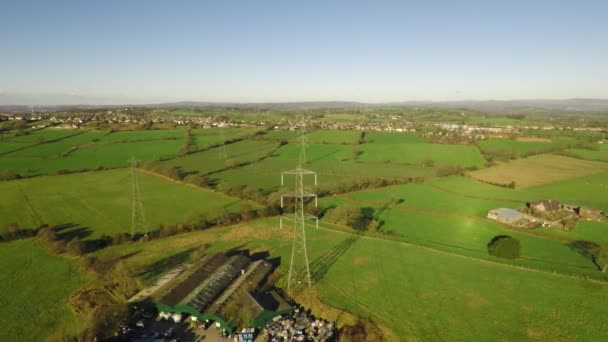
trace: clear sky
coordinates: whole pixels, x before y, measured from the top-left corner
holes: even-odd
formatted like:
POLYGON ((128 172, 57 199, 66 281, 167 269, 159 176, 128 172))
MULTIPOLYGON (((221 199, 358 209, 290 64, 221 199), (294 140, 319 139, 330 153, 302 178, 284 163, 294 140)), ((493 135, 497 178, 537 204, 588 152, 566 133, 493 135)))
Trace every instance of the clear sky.
POLYGON ((404 1, 262 1, 129 1, 15 1, 1 0, 0 5, 0 101, 45 102, 103 102, 132 103, 186 100, 255 102, 276 101, 349 100, 375 102, 417 100, 566 98, 608 98, 608 1, 404 1))

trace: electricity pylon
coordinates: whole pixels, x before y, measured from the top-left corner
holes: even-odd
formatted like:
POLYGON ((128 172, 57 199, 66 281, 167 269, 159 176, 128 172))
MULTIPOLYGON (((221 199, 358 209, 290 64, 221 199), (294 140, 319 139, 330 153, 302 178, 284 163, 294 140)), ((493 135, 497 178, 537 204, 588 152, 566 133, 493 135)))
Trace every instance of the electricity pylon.
POLYGON ((219 149, 219 155, 220 159, 223 159, 224 163, 227 159, 227 152, 225 144, 226 141, 224 132, 222 128, 220 126, 221 144, 221 145, 219 149))
POLYGON ((147 236, 149 233, 150 227, 145 215, 143 203, 140 192, 139 184, 137 174, 137 162, 134 156, 131 160, 132 186, 133 187, 132 204, 132 218, 131 237, 134 238, 136 231, 143 231, 147 236))
MULTIPOLYGON (((305 213, 304 208, 304 202, 309 198, 315 197, 315 206, 317 206, 317 195, 304 190, 304 175, 314 175, 315 186, 317 183, 317 176, 316 172, 305 169, 306 163, 306 138, 304 129, 300 138, 300 149, 298 165, 295 169, 283 172, 281 175, 281 185, 284 185, 284 175, 295 175, 295 191, 281 195, 281 206, 283 207, 283 197, 294 197, 294 214, 293 219, 294 223, 294 227, 292 251, 289 271, 288 276, 288 283, 287 290, 291 293, 302 281, 310 287, 311 283, 310 271, 306 245, 306 236, 305 231, 307 218, 313 218, 317 220, 317 229, 318 227, 318 219, 311 215, 305 213)), ((281 223, 282 228, 282 218, 281 223)))

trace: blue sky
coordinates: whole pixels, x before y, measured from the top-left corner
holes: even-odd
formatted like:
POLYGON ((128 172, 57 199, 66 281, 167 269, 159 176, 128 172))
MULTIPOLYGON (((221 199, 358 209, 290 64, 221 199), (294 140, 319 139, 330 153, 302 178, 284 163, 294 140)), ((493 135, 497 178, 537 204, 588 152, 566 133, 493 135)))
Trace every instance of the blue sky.
POLYGON ((132 103, 186 100, 255 102, 278 101, 348 100, 373 102, 419 100, 565 98, 579 97, 608 98, 608 1, 397 1, 203 1, 4 1, 0 2, 0 102, 16 98, 23 102, 100 102, 132 103))

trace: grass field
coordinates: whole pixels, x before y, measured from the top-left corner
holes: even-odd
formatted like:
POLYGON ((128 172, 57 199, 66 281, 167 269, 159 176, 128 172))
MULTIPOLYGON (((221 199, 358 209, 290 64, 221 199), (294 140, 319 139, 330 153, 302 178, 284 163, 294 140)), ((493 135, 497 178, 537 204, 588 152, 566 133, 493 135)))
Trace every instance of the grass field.
POLYGON ((586 176, 582 176, 528 188, 525 190, 534 194, 538 197, 561 200, 563 202, 571 204, 585 205, 591 207, 608 211, 608 179, 608 172, 604 172, 586 176))
MULTIPOLYGON (((346 202, 356 206, 373 208, 376 220, 381 221, 381 229, 398 235, 409 242, 451 252, 483 259, 488 258, 486 245, 494 236, 507 234, 519 239, 522 245, 522 258, 518 263, 532 267, 607 278, 595 266, 592 261, 567 246, 567 241, 547 239, 540 232, 536 234, 509 229, 485 218, 488 210, 500 207, 509 207, 516 208, 524 206, 525 202, 475 198, 455 194, 439 190, 427 184, 410 184, 360 192, 321 200, 322 206, 327 207, 346 202), (400 199, 403 203, 395 204, 394 199, 400 199)), ((580 238, 573 235, 567 239, 571 241, 580 238)))
POLYGON ((100 142, 105 143, 127 142, 138 141, 161 140, 183 140, 185 132, 185 129, 166 129, 164 130, 150 130, 128 131, 124 131, 104 132, 106 133, 100 140, 100 142))
POLYGON ((430 161, 437 165, 458 165, 464 167, 482 167, 485 162, 484 158, 474 146, 437 144, 430 144, 425 142, 412 133, 384 133, 370 132, 366 138, 372 142, 361 145, 362 155, 357 158, 362 162, 377 162, 411 164, 420 164, 430 161))
POLYGON ((251 162, 264 157, 279 146, 277 142, 268 140, 244 140, 232 144, 228 144, 223 147, 225 154, 222 151, 222 147, 215 148, 190 154, 163 162, 162 164, 168 166, 176 166, 187 172, 197 172, 203 174, 215 172, 228 168, 230 160, 235 164, 251 162))
MULTIPOLYGON (((401 340, 566 340, 575 338, 600 339, 608 327, 608 322, 600 317, 608 300, 606 285, 548 273, 528 270, 405 244, 396 241, 376 239, 323 228, 317 230, 310 228, 307 234, 309 241, 309 256, 318 294, 327 303, 366 318, 370 317, 377 323, 391 330, 401 340), (538 295, 539 288, 547 295, 538 295), (348 246, 344 251, 339 246, 348 246), (561 324, 554 324, 557 318, 561 324)), ((285 275, 290 248, 290 230, 279 229, 277 219, 269 219, 236 226, 177 236, 160 241, 114 247, 97 252, 100 258, 115 258, 125 255, 133 255, 125 260, 143 268, 153 269, 155 265, 164 265, 166 260, 183 261, 186 256, 182 253, 208 243, 208 252, 236 249, 247 249, 252 252, 269 251, 271 257, 281 257, 281 264, 278 271, 285 275)))
POLYGON ((538 155, 501 164, 485 169, 475 171, 469 173, 474 177, 483 181, 499 184, 508 184, 514 181, 517 187, 527 187, 550 183, 566 179, 590 175, 607 171, 608 169, 608 164, 594 161, 588 161, 555 155, 538 155))
POLYGON ((3 341, 41 341, 56 329, 58 325, 76 318, 67 306, 66 301, 70 294, 85 283, 85 276, 81 273, 77 262, 63 257, 49 255, 32 240, 26 240, 0 244, 0 267, 2 271, 0 275, 0 329, 3 341))
POLYGON ((307 134, 308 142, 311 144, 351 144, 349 145, 357 144, 362 133, 358 131, 338 131, 318 130, 307 134))
POLYGON ((12 170, 24 176, 33 176, 54 174, 61 170, 76 170, 87 169, 92 170, 99 167, 112 168, 128 166, 132 156, 141 161, 149 161, 164 157, 176 156, 183 141, 177 140, 160 140, 152 141, 108 144, 94 144, 81 147, 63 156, 52 154, 58 151, 69 151, 69 146, 60 144, 57 149, 50 145, 60 143, 44 144, 21 152, 25 153, 36 154, 39 148, 46 153, 46 156, 18 156, 13 153, 0 157, 0 170, 12 170))
POLYGON ((576 157, 591 160, 604 161, 608 161, 608 144, 603 144, 598 146, 597 150, 579 149, 572 149, 566 150, 566 153, 576 157))
MULTIPOLYGON (((130 172, 125 169, 100 172, 35 178, 0 183, 0 191, 3 195, 3 203, 0 207, 0 227, 12 222, 18 222, 22 227, 35 228, 42 224, 57 225, 69 224, 73 226, 63 232, 86 238, 94 238, 104 234, 113 235, 120 232, 131 232, 132 185, 130 172)), ((211 212, 220 208, 226 208, 231 211, 239 211, 242 201, 215 192, 173 182, 144 173, 140 173, 139 182, 146 213, 153 229, 157 229, 160 224, 169 224, 182 223, 191 215, 196 213, 211 212)))
POLYGON ((202 149, 207 148, 212 145, 228 140, 245 137, 256 133, 262 129, 256 128, 213 128, 209 129, 196 129, 192 130, 193 138, 195 145, 197 149, 202 149))
MULTIPOLYGON (((372 177, 381 177, 389 179, 428 176, 433 176, 436 168, 413 165, 375 163, 364 163, 354 160, 352 153, 352 146, 345 145, 311 144, 307 151, 307 168, 317 172, 320 186, 348 180, 353 180, 372 177)), ((214 179, 234 185, 239 184, 246 184, 269 190, 277 190, 280 184, 280 178, 281 172, 294 169, 298 163, 298 156, 299 150, 297 145, 291 143, 281 147, 271 158, 240 168, 227 170, 213 175, 214 179)), ((292 185, 289 177, 285 177, 286 186, 292 185)), ((306 181, 312 184, 312 178, 306 181)))
POLYGON ((576 144, 577 140, 567 139, 562 139, 541 141, 542 139, 516 140, 510 139, 491 139, 489 140, 483 140, 478 142, 480 149, 485 152, 490 152, 505 151, 517 157, 523 156, 529 153, 538 153, 550 151, 554 149, 576 144))

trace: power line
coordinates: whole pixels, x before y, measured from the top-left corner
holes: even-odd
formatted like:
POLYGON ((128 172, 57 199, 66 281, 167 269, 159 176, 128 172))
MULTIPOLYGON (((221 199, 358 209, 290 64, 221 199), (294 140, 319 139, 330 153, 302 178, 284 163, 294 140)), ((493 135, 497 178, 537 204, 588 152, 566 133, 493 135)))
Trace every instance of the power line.
POLYGON ((146 237, 149 233, 150 229, 149 223, 145 215, 143 203, 141 196, 138 178, 137 173, 137 162, 134 156, 131 160, 132 186, 132 215, 131 238, 135 237, 136 232, 141 231, 145 232, 146 237))
MULTIPOLYGON (((317 174, 313 171, 308 170, 303 168, 306 164, 306 138, 305 131, 303 128, 300 140, 300 150, 298 164, 295 169, 287 171, 281 172, 281 185, 284 185, 284 175, 295 175, 295 191, 281 195, 281 207, 284 203, 283 197, 293 197, 295 201, 294 206, 294 214, 293 218, 294 224, 294 230, 292 251, 288 276, 288 284, 287 289, 290 294, 302 283, 306 284, 311 288, 311 277, 306 245, 306 236, 305 231, 307 218, 312 218, 316 219, 318 229, 318 218, 304 212, 304 203, 307 199, 315 197, 315 206, 317 206, 317 195, 304 190, 304 175, 314 175, 315 185, 317 184, 317 174)), ((282 226, 282 217, 280 225, 282 226)))

